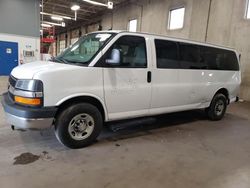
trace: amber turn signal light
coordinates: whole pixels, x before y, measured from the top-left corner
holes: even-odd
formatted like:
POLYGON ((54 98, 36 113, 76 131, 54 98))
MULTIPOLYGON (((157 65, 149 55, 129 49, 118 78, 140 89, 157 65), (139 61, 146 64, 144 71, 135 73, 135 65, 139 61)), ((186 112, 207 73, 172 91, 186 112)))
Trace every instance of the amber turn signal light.
POLYGON ((15 101, 16 102, 27 105, 41 105, 41 99, 37 98, 28 98, 17 96, 14 97, 15 101))

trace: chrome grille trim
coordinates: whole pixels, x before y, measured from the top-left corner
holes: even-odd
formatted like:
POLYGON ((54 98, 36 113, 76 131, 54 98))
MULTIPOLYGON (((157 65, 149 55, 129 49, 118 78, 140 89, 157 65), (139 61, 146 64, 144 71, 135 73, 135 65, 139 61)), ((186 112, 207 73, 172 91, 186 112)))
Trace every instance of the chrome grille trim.
POLYGON ((11 75, 9 77, 9 83, 14 89, 15 87, 15 86, 17 79, 11 75))

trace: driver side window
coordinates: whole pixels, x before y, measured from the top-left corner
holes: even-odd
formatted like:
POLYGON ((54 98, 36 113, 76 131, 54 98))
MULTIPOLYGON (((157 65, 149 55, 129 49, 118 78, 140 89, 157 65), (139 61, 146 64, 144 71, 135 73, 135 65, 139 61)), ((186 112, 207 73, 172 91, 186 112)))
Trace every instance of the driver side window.
POLYGON ((130 68, 146 68, 147 66, 147 61, 146 44, 145 39, 144 37, 134 36, 122 36, 116 41, 106 53, 103 58, 102 64, 106 67, 111 67, 130 68), (114 65, 109 65, 105 63, 107 59, 111 59, 112 57, 112 50, 115 50, 113 49, 119 50, 120 54, 120 61, 118 64, 114 65))

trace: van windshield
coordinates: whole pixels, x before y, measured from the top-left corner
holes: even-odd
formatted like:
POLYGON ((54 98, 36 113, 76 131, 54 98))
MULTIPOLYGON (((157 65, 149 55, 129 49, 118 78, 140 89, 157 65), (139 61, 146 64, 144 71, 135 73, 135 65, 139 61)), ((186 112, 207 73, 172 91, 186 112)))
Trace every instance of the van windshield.
POLYGON ((107 42, 114 34, 110 33, 92 33, 80 38, 80 39, 68 48, 66 49, 53 60, 62 63, 77 64, 88 65, 90 62, 95 56, 99 51, 107 42))

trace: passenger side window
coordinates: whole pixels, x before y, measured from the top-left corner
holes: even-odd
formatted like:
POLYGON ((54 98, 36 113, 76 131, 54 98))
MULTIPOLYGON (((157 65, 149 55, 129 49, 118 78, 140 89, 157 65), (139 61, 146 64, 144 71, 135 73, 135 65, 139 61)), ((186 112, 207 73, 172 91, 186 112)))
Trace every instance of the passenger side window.
POLYGON ((146 68, 147 66, 146 44, 144 37, 134 36, 123 36, 117 40, 108 51, 106 55, 105 56, 106 60, 111 58, 111 54, 113 49, 118 49, 120 52, 120 63, 117 65, 109 65, 107 66, 115 67, 134 68, 146 68))
POLYGON ((180 43, 180 60, 181 68, 184 69, 207 69, 207 64, 201 59, 200 52, 200 47, 197 45, 190 44, 186 43, 180 43))
POLYGON ((178 50, 178 43, 170 41, 156 39, 155 42, 156 52, 157 64, 157 68, 173 69, 177 69, 181 67, 179 67, 178 50))
POLYGON ((203 47, 205 46, 201 47, 201 57, 207 65, 208 67, 208 69, 215 70, 239 70, 239 66, 236 54, 232 51, 210 47, 203 47))
POLYGON ((200 49, 201 49, 200 53, 201 57, 201 60, 207 65, 208 69, 213 70, 217 70, 219 66, 219 63, 221 58, 222 57, 218 56, 217 49, 210 47, 201 46, 200 49))

